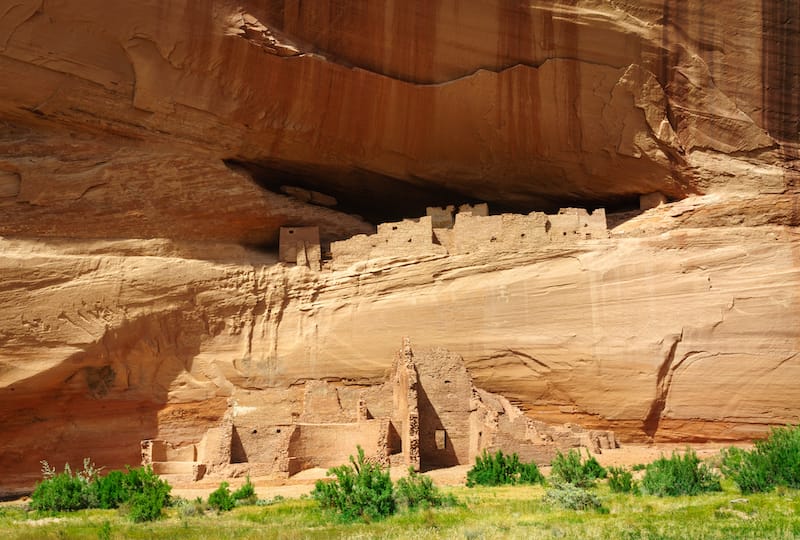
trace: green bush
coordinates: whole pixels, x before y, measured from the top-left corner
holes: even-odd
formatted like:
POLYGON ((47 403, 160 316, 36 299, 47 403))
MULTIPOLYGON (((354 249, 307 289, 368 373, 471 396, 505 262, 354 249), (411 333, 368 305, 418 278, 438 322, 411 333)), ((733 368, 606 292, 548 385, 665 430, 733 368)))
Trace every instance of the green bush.
POLYGON ((648 465, 644 476, 641 482, 642 493, 659 496, 697 495, 701 493, 713 491, 721 491, 719 476, 707 468, 690 448, 682 456, 674 452, 670 458, 662 457, 648 465))
POLYGON ((358 445, 356 458, 350 455, 350 464, 328 469, 328 476, 336 476, 335 480, 329 481, 317 480, 312 495, 322 507, 337 511, 341 519, 348 522, 358 520, 368 521, 382 518, 394 513, 396 509, 392 483, 388 471, 384 471, 379 465, 369 462, 365 457, 363 449, 358 445))
POLYGON ((127 506, 134 521, 147 521, 159 518, 164 505, 168 503, 171 486, 155 475, 150 467, 132 469, 128 467, 126 472, 113 471, 104 477, 98 476, 98 470, 89 458, 85 458, 83 470, 73 473, 67 463, 63 473, 57 474, 46 461, 42 461, 44 481, 37 485, 32 495, 32 507, 37 510, 56 511, 72 511, 85 508, 116 508, 122 505, 127 506))
POLYGON ((123 480, 123 485, 126 491, 127 498, 126 503, 129 508, 129 516, 135 522, 153 521, 161 517, 163 507, 170 503, 170 496, 171 486, 166 482, 162 480, 152 471, 151 466, 132 469, 128 468, 123 480))
POLYGON ((585 462, 582 460, 580 451, 575 449, 570 449, 565 455, 559 451, 551 462, 551 475, 556 483, 565 484, 570 484, 577 487, 590 487, 594 486, 597 479, 605 478, 607 474, 605 469, 598 463, 594 457, 589 456, 585 462))
POLYGON ((413 468, 409 466, 409 475, 404 478, 400 478, 397 482, 395 490, 395 499, 398 505, 409 509, 448 506, 455 504, 455 499, 451 496, 444 496, 433 483, 430 477, 415 472, 413 468))
POLYGON ((218 488, 209 495, 208 502, 209 506, 219 512, 232 510, 235 505, 235 500, 229 489, 229 484, 226 482, 222 482, 218 488))
POLYGON ((609 486, 612 492, 617 493, 629 493, 634 491, 634 485, 632 473, 621 467, 609 467, 607 471, 608 472, 609 486))
POLYGON ((583 464, 584 473, 588 476, 594 477, 596 479, 605 479, 607 476, 607 470, 601 466, 594 456, 588 456, 586 461, 583 464))
POLYGON ((721 451, 722 462, 721 467, 722 473, 733 480, 744 494, 769 491, 775 486, 775 479, 766 456, 757 451, 747 451, 732 447, 721 451))
POLYGON ((96 508, 109 509, 117 508, 129 498, 129 494, 124 485, 125 474, 120 471, 116 470, 103 477, 98 477, 91 484, 90 492, 91 506, 96 508))
POLYGON ((800 426, 789 426, 785 428, 776 428, 771 431, 767 439, 755 442, 755 450, 747 451, 731 447, 722 452, 722 472, 733 480, 743 493, 748 493, 768 491, 779 485, 792 488, 800 488, 800 426))
POLYGON ((48 462, 42 461, 44 480, 36 486, 31 496, 32 501, 31 505, 33 509, 43 511, 73 511, 90 507, 90 489, 89 482, 82 476, 72 472, 69 464, 65 464, 63 473, 57 473, 49 467, 48 462))
POLYGON ((251 483, 249 475, 247 475, 245 484, 234 492, 232 496, 236 500, 238 504, 247 504, 251 505, 256 503, 257 498, 253 483, 251 483))
POLYGON ((800 488, 800 426, 788 426, 784 428, 776 428, 771 431, 767 439, 755 442, 756 449, 767 458, 770 470, 774 475, 776 484, 795 489, 800 488))
POLYGON ((565 483, 557 483, 552 488, 547 490, 543 499, 545 503, 551 504, 565 509, 578 510, 602 509, 602 503, 596 495, 588 491, 573 484, 565 483))
POLYGON ((544 479, 536 464, 532 462, 525 464, 520 462, 517 454, 506 455, 499 449, 496 454, 491 454, 485 449, 481 456, 477 456, 475 465, 467 472, 467 486, 472 487, 476 485, 492 486, 522 483, 541 483, 544 479))

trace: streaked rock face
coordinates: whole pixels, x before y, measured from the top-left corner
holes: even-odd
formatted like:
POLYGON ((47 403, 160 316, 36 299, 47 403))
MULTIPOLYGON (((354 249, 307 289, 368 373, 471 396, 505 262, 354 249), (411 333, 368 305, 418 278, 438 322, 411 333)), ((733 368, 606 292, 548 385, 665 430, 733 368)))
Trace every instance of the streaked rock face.
POLYGON ((0 316, 0 468, 10 487, 33 483, 40 459, 80 461, 87 454, 111 467, 136 462, 141 438, 196 441, 243 392, 325 378, 366 385, 381 380, 403 335, 421 347, 442 346, 464 357, 477 386, 509 397, 535 418, 616 430, 622 440, 748 439, 774 424, 800 421, 800 365, 798 144, 800 140, 800 17, 791 2, 609 1, 528 2, 443 0, 410 2, 185 0, 129 2, 5 0, 0 7, 0 316), (612 238, 518 252, 381 259, 322 274, 275 264, 279 226, 319 226, 323 243, 374 232, 376 223, 423 215, 425 206, 486 200, 492 208, 550 211, 561 206, 634 208, 640 195, 659 192, 674 201, 641 214, 609 214, 612 238))

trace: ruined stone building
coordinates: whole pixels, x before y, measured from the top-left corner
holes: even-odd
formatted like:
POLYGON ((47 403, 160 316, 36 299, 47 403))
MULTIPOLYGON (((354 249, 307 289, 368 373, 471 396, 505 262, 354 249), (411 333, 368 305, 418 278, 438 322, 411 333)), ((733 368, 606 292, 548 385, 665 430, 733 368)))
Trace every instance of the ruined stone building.
POLYGON ((532 249, 549 244, 569 243, 581 240, 607 238, 608 233, 604 208, 589 213, 584 209, 566 208, 553 215, 535 212, 526 215, 516 214, 489 215, 487 204, 462 205, 454 216, 454 206, 428 208, 424 217, 379 225, 376 235, 358 235, 349 239, 331 243, 332 269, 342 269, 356 262, 384 257, 417 257, 431 255, 457 255, 482 251, 507 252, 532 249))
POLYGON ((307 266, 313 270, 320 270, 321 253, 319 227, 310 227, 281 227, 279 241, 279 261, 284 262, 294 263, 300 266, 307 266))
POLYGON ((575 426, 551 426, 527 417, 506 399, 475 387, 461 357, 444 349, 434 349, 417 354, 405 339, 385 383, 371 386, 348 385, 341 382, 312 380, 288 389, 261 390, 247 399, 233 399, 221 425, 208 430, 201 441, 178 446, 162 440, 142 441, 142 462, 151 465, 158 474, 177 474, 198 479, 206 473, 223 476, 246 474, 262 476, 289 476, 307 468, 335 466, 346 462, 359 444, 370 457, 385 465, 410 466, 418 470, 469 464, 484 450, 518 453, 522 459, 548 463, 557 450, 582 446, 596 450, 617 446, 613 432, 588 431, 575 426))

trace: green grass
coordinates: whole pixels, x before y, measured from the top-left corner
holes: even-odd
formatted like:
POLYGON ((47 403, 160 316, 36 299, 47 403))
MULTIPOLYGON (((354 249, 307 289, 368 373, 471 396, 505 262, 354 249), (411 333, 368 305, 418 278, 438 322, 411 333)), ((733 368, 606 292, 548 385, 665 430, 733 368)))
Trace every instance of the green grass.
POLYGON ((723 481, 723 492, 688 497, 660 497, 612 493, 604 481, 593 492, 599 496, 608 512, 562 510, 542 503, 545 487, 530 486, 443 488, 444 493, 453 493, 463 505, 454 507, 401 513, 373 523, 342 524, 330 513, 321 510, 313 499, 287 499, 268 506, 243 506, 224 513, 180 518, 177 509, 169 508, 164 519, 152 523, 134 524, 117 510, 84 510, 47 516, 15 507, 0 507, 0 539, 99 538, 104 521, 111 524, 111 538, 167 538, 172 539, 281 538, 452 538, 475 539, 502 538, 660 539, 800 538, 800 491, 782 488, 772 492, 742 496, 731 481, 723 481), (35 521, 55 517, 55 522, 35 521))

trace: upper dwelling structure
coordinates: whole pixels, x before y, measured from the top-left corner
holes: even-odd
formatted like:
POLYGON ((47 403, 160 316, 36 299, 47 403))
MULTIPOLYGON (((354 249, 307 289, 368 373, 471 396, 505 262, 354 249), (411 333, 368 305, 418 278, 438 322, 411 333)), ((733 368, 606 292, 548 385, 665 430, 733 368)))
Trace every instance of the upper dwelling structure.
POLYGON ((424 217, 379 225, 376 235, 361 235, 331 244, 332 265, 333 270, 345 268, 354 262, 385 257, 394 257, 436 255, 456 255, 484 251, 515 251, 534 248, 551 243, 569 243, 581 240, 607 238, 608 234, 605 211, 602 207, 591 212, 580 208, 562 208, 555 216, 536 211, 526 215, 508 213, 497 215, 489 215, 486 203, 473 206, 463 204, 455 215, 453 206, 428 208, 424 217))

